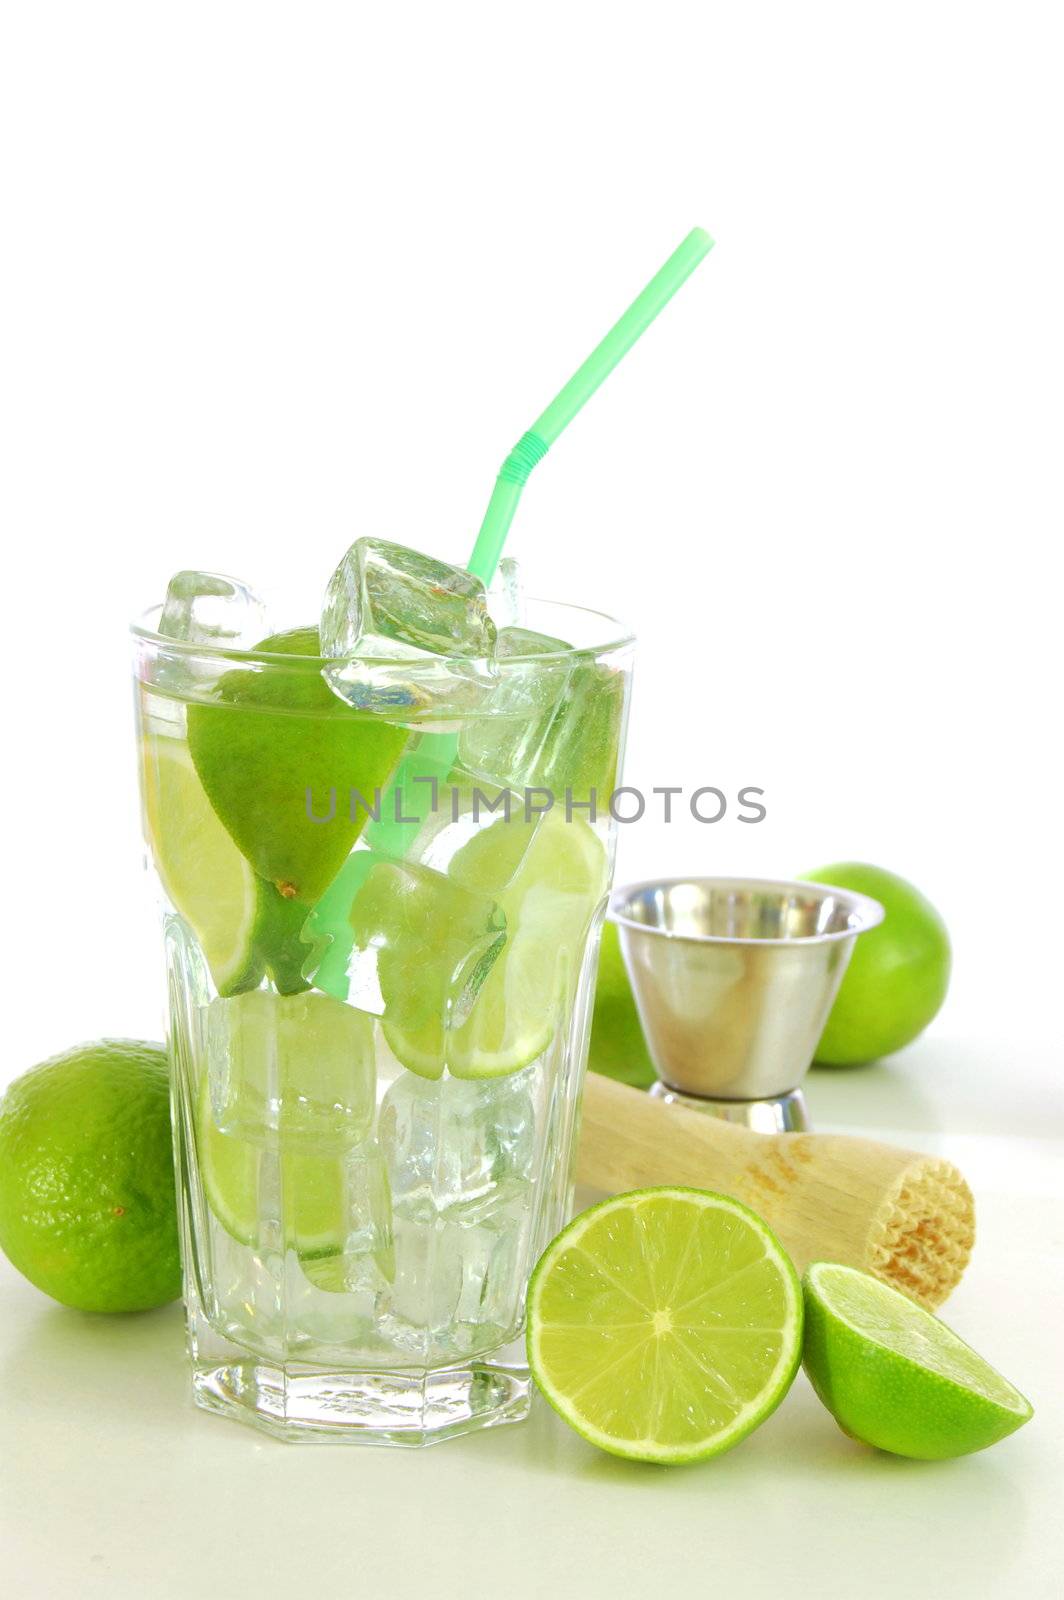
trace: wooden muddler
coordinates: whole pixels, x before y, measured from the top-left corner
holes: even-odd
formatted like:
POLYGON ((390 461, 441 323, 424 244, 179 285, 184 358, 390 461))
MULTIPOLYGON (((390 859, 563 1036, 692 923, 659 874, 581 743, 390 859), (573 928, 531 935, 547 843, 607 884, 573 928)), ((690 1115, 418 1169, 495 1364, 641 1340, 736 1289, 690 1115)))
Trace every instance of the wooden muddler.
POLYGON ((858 1137, 815 1133, 761 1134, 653 1097, 590 1072, 585 1081, 577 1181, 611 1194, 657 1184, 689 1185, 725 1193, 749 1205, 772 1226, 800 1272, 813 1260, 831 1260, 867 1270, 933 1309, 953 1290, 966 1267, 974 1240, 974 1205, 966 1180, 950 1162, 858 1137))

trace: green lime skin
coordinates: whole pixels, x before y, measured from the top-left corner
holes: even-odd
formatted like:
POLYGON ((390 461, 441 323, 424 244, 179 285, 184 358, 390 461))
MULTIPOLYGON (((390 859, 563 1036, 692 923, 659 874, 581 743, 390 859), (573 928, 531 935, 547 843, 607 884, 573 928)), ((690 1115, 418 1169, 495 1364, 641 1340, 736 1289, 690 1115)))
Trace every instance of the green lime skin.
POLYGON ((290 670, 271 672, 238 667, 219 680, 216 704, 196 703, 188 706, 188 739, 193 762, 211 804, 254 870, 284 896, 311 905, 320 897, 349 854, 366 818, 360 807, 355 821, 350 820, 349 792, 353 787, 371 801, 374 789, 385 784, 406 744, 407 733, 387 723, 352 713, 329 689, 318 668, 318 629, 306 628, 271 636, 257 646, 257 652, 293 657, 290 670), (308 788, 315 807, 325 815, 330 790, 336 790, 336 815, 329 821, 314 821, 307 813, 308 788))
POLYGON ((0 1245, 13 1264, 31 1283, 64 1305, 91 1312, 133 1312, 161 1306, 180 1296, 181 1284, 166 1052, 160 1045, 135 1040, 103 1039, 52 1057, 13 1082, 0 1104, 0 1245))
POLYGON ((310 909, 304 900, 284 897, 270 882, 258 877, 256 892, 256 912, 252 935, 253 965, 240 981, 225 990, 226 995, 257 987, 264 968, 268 973, 278 993, 288 995, 306 990, 310 986, 302 976, 302 967, 309 953, 309 947, 302 941, 301 934, 310 909))
POLYGON ((283 994, 306 988, 299 970, 308 953, 299 936, 308 914, 347 858, 367 818, 361 806, 351 821, 350 793, 356 789, 371 805, 375 788, 383 788, 407 743, 406 732, 387 723, 352 713, 331 691, 320 673, 318 629, 304 628, 270 636, 256 647, 259 653, 293 657, 286 670, 269 672, 239 667, 224 675, 217 688, 217 703, 190 703, 187 718, 189 748, 199 779, 218 817, 261 880, 253 945, 257 968, 232 989, 253 985, 264 966, 283 994), (328 817, 331 790, 336 808, 330 820, 315 821, 308 813, 308 790, 317 816, 328 817))
POLYGON ((951 971, 951 946, 945 923, 936 909, 914 885, 892 872, 867 864, 847 861, 801 875, 805 879, 861 893, 881 902, 886 914, 881 925, 859 936, 815 1055, 817 1065, 837 1067, 858 1066, 898 1052, 918 1037, 936 1016, 945 1000, 951 971))
POLYGON ((647 1089, 656 1078, 621 952, 618 931, 615 925, 607 921, 603 927, 588 1060, 589 1069, 640 1089, 647 1089))
MULTIPOLYGON (((985 1368, 1000 1396, 977 1392, 916 1359, 878 1343, 874 1316, 866 1336, 834 1313, 815 1291, 815 1265, 802 1277, 805 1311, 802 1364, 814 1390, 844 1432, 856 1441, 903 1457, 924 1460, 949 1459, 983 1450, 1011 1434, 1029 1420, 1034 1412, 1023 1396, 984 1363, 937 1318, 912 1303, 913 1320, 926 1325, 925 1342, 943 1349, 960 1346, 972 1364, 985 1368)), ((919 1350, 919 1333, 912 1346, 919 1350)))

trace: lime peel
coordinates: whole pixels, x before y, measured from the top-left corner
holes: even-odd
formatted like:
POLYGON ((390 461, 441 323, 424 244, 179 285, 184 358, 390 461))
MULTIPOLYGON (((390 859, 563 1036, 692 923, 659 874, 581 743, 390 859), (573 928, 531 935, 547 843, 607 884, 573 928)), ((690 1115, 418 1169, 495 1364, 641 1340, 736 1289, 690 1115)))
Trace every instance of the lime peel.
POLYGON ((819 1262, 809 1266, 802 1281, 807 1322, 803 1363, 813 1388, 844 1432, 857 1440, 892 1453, 919 1459, 945 1459, 987 1448, 1027 1422, 1034 1413, 1028 1400, 945 1324, 900 1291, 861 1271, 835 1263, 819 1262))

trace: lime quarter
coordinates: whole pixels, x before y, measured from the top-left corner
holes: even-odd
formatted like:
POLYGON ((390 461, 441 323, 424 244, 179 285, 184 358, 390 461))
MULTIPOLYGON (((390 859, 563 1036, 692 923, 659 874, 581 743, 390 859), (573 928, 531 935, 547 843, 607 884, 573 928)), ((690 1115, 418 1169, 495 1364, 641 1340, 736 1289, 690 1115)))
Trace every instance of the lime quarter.
POLYGON ((944 1459, 984 1449, 1021 1427, 1033 1414, 1029 1401, 943 1323, 900 1292, 855 1269, 832 1263, 813 1263, 803 1279, 806 1318, 803 1363, 811 1384, 845 1433, 862 1442, 899 1455, 923 1459, 944 1459))

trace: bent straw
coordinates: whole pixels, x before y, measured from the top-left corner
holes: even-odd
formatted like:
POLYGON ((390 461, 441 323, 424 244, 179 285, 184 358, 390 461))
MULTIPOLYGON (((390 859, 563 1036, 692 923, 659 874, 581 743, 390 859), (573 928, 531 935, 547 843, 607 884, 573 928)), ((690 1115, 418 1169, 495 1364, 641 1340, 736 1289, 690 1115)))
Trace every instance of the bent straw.
POLYGON ((713 241, 703 228, 695 228, 691 231, 511 451, 501 467, 467 567, 488 586, 494 576, 519 499, 531 472, 564 430, 713 247, 713 241))
MULTIPOLYGON (((691 231, 509 453, 499 471, 467 568, 487 586, 493 578, 524 487, 534 467, 713 247, 713 239, 699 226, 691 231)), ((348 992, 347 964, 353 941, 349 912, 375 853, 404 857, 427 814, 436 784, 415 779, 445 778, 453 763, 458 741, 454 734, 423 735, 414 751, 402 759, 381 799, 379 817, 365 831, 371 851, 354 852, 312 913, 305 932, 314 949, 303 970, 319 988, 345 999, 348 992)))
MULTIPOLYGON (((704 229, 696 227, 691 231, 509 453, 501 467, 466 568, 488 586, 494 577, 522 491, 534 467, 712 248, 714 242, 704 229)), ((409 823, 396 821, 404 807, 394 804, 397 792, 412 801, 415 812, 427 804, 426 784, 413 788, 413 778, 433 774, 442 778, 450 769, 458 741, 451 735, 424 736, 415 751, 400 764, 382 800, 380 821, 373 824, 367 838, 387 854, 402 855, 424 817, 409 823)))

